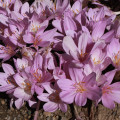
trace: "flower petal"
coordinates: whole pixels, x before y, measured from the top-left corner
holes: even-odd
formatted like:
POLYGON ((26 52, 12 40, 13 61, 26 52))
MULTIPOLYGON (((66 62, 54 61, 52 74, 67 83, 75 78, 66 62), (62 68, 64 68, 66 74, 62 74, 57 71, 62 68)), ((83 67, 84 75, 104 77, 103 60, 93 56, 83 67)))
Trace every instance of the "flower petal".
POLYGON ((67 105, 65 103, 61 103, 60 102, 59 107, 62 112, 66 112, 67 110, 67 105))
POLYGON ((108 93, 108 95, 106 94, 102 96, 102 102, 104 106, 110 109, 113 109, 115 106, 115 104, 112 97, 111 96, 110 97, 108 93))
POLYGON ((87 100, 87 99, 84 93, 80 94, 81 93, 77 93, 75 97, 75 103, 79 106, 84 106, 86 104, 87 100))
POLYGON ((69 104, 73 103, 74 101, 74 97, 75 99, 76 92, 72 90, 68 90, 70 91, 62 91, 60 94, 60 96, 61 100, 69 104))
POLYGON ((23 106, 24 102, 24 100, 20 98, 15 101, 15 105, 17 108, 18 109, 19 109, 23 106))
POLYGON ((45 102, 49 102, 50 101, 48 97, 49 97, 49 94, 47 93, 43 93, 39 96, 37 96, 38 99, 45 102))
POLYGON ((2 67, 6 74, 11 75, 15 74, 14 73, 14 70, 12 66, 8 64, 3 63, 2 66, 2 67))
POLYGON ((65 38, 64 36, 63 43, 63 48, 67 54, 71 54, 73 58, 78 59, 77 57, 78 51, 77 46, 76 46, 74 41, 73 41, 72 37, 68 36, 66 36, 65 38))
POLYGON ((61 79, 57 81, 58 86, 63 90, 69 90, 75 87, 72 86, 75 84, 72 80, 66 79, 61 79))
POLYGON ((48 112, 55 112, 58 108, 58 104, 51 102, 47 102, 49 103, 45 103, 43 107, 44 110, 48 112))

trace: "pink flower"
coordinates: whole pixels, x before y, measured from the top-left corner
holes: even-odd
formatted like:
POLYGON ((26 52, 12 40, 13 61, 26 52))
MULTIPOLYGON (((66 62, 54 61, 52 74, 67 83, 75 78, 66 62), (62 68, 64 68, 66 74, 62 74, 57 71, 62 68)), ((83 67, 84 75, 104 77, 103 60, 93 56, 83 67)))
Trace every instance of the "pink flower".
POLYGON ((3 59, 3 61, 9 60, 11 57, 15 55, 15 50, 14 52, 15 48, 13 45, 7 44, 9 45, 4 46, 0 45, 0 59, 3 59))
POLYGON ((2 73, 1 71, 0 76, 0 86, 1 84, 0 88, 0 92, 6 92, 7 90, 8 94, 10 90, 11 92, 10 93, 14 91, 15 87, 17 87, 17 85, 13 77, 13 76, 15 73, 13 67, 11 65, 3 63, 2 66, 3 69, 5 73, 2 73))
POLYGON ((82 33, 80 37, 79 36, 78 44, 78 48, 75 43, 75 41, 71 38, 73 37, 68 36, 64 37, 63 42, 63 48, 67 54, 71 55, 72 58, 73 56, 73 59, 79 61, 83 63, 87 58, 88 55, 89 57, 89 53, 86 53, 87 49, 87 46, 89 38, 87 33, 82 33))
POLYGON ((31 74, 31 78, 33 83, 33 88, 35 92, 39 95, 43 92, 44 88, 43 87, 44 84, 49 84, 50 81, 53 77, 50 72, 48 72, 46 67, 44 63, 43 57, 42 56, 38 54, 38 55, 35 56, 35 60, 34 61, 33 66, 31 66, 29 73, 31 74))
POLYGON ((106 76, 107 81, 102 88, 102 95, 101 99, 104 106, 110 109, 112 109, 116 106, 115 105, 114 101, 118 103, 120 103, 120 95, 119 97, 120 91, 120 82, 118 82, 111 84, 112 81, 116 72, 116 70, 114 70, 112 71, 107 73, 106 75, 107 77, 106 76))
POLYGON ((106 23, 107 25, 106 21, 98 21, 98 22, 94 24, 94 27, 92 32, 92 36, 93 42, 96 42, 103 39, 100 38, 103 36, 105 28, 106 28, 106 23))
POLYGON ((31 99, 34 92, 32 89, 32 82, 29 75, 28 75, 24 72, 20 72, 22 73, 18 73, 13 76, 18 86, 14 91, 13 95, 17 98, 18 98, 16 102, 15 100, 15 104, 18 109, 23 105, 24 101, 29 101, 31 99))
POLYGON ((64 112, 68 111, 67 110, 67 105, 62 101, 61 100, 59 96, 60 90, 55 84, 54 87, 51 85, 44 85, 45 90, 49 93, 42 93, 39 97, 38 95, 38 99, 45 102, 48 102, 44 104, 43 109, 48 112, 54 112, 58 109, 62 110, 64 112))
POLYGON ((58 67, 56 67, 53 71, 53 76, 55 80, 62 79, 66 78, 65 72, 58 67))
POLYGON ((71 79, 72 80, 68 79, 59 79, 57 83, 59 84, 57 85, 61 88, 62 92, 60 94, 60 98, 65 102, 69 104, 73 103, 75 99, 75 103, 80 106, 84 106, 86 104, 87 100, 88 97, 91 100, 96 100, 100 98, 101 91, 100 90, 96 85, 95 78, 96 80, 96 76, 95 73, 92 73, 87 76, 84 76, 81 70, 79 69, 72 68, 69 70, 71 79))
POLYGON ((23 57, 24 57, 29 60, 33 60, 35 55, 35 50, 29 47, 24 47, 26 46, 22 47, 21 51, 20 51, 23 57))
POLYGON ((44 31, 46 27, 42 27, 37 31, 38 32, 34 35, 30 33, 25 34, 23 37, 24 41, 27 43, 32 44, 30 43, 34 44, 32 46, 36 48, 37 50, 39 46, 41 47, 45 47, 49 45, 50 43, 54 41, 54 36, 56 32, 56 29, 49 30, 44 32, 44 31))
POLYGON ((110 64, 111 64, 111 60, 110 59, 107 55, 107 51, 104 46, 104 43, 101 44, 103 48, 101 48, 99 44, 99 46, 96 46, 96 48, 92 50, 90 54, 91 54, 91 57, 90 58, 93 66, 95 67, 100 66, 100 70, 102 71, 103 70, 110 64))
POLYGON ((107 47, 107 55, 111 58, 112 62, 112 63, 118 70, 120 67, 120 44, 119 39, 113 39, 109 45, 107 47))
POLYGON ((10 8, 13 3, 14 5, 15 0, 4 0, 6 1, 1 0, 0 3, 0 7, 7 8, 7 7, 10 8))
POLYGON ((17 58, 17 61, 15 58, 14 61, 15 65, 18 72, 23 71, 27 66, 28 68, 28 65, 29 63, 27 59, 23 58, 21 59, 17 58))
POLYGON ((93 66, 89 61, 89 64, 85 64, 84 67, 84 71, 85 75, 88 75, 92 73, 92 72, 96 73, 96 80, 97 86, 101 86, 102 85, 106 82, 106 77, 108 76, 102 75, 102 71, 101 66, 93 66))
POLYGON ((25 19, 19 22, 17 21, 12 22, 14 21, 12 21, 9 25, 11 33, 12 32, 9 37, 10 40, 14 45, 22 47, 25 46, 25 42, 23 40, 23 36, 25 33, 26 28, 27 26, 27 22, 29 22, 25 19), (23 23, 26 22, 26 24, 23 23))

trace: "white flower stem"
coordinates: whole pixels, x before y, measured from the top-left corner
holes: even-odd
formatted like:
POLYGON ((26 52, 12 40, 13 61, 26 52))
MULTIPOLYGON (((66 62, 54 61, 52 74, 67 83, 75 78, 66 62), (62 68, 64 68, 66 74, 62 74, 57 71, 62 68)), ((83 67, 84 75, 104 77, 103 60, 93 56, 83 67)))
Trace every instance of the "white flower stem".
POLYGON ((117 15, 120 15, 120 11, 116 12, 113 12, 117 15))

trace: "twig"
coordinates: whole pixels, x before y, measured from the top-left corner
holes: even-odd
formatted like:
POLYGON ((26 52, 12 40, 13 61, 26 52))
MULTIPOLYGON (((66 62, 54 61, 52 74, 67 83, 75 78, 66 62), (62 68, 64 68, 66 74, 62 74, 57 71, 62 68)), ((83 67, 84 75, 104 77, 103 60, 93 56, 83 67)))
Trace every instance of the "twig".
POLYGON ((115 13, 114 11, 115 15, 120 15, 120 11, 116 12, 115 13))

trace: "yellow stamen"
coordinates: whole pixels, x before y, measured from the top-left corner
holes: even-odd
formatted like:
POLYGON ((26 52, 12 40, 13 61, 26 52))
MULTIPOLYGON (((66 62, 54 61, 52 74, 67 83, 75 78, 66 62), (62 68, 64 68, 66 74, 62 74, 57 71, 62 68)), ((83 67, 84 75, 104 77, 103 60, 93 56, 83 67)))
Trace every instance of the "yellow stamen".
POLYGON ((93 61, 95 65, 102 63, 101 62, 100 60, 96 61, 94 57, 93 61))
POLYGON ((12 47, 7 45, 5 49, 4 47, 4 51, 6 54, 10 54, 10 55, 14 53, 14 51, 12 47))
POLYGON ((86 82, 78 82, 80 83, 76 83, 73 85, 76 89, 76 92, 78 92, 82 93, 86 91, 87 91, 84 86, 84 83, 86 82))
POLYGON ((83 58, 84 58, 87 53, 83 53, 83 50, 81 49, 80 57, 83 58))
POLYGON ((33 75, 37 81, 37 82, 41 83, 42 80, 41 79, 42 75, 41 77, 41 74, 38 73, 38 68, 33 74, 33 75))
POLYGON ((120 65, 120 51, 118 51, 118 53, 114 55, 113 63, 118 66, 120 65))

